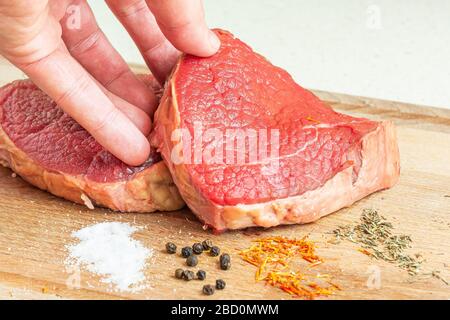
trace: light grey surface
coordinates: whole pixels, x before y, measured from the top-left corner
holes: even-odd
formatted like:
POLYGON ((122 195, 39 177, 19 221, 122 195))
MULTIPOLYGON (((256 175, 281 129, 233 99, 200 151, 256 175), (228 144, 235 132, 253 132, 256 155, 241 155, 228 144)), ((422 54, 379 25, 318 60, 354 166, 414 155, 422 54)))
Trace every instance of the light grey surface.
MULTIPOLYGON (((305 87, 406 102, 450 108, 450 1, 445 0, 283 0, 205 0, 207 20, 210 26, 228 29, 273 62, 289 71, 299 83, 305 87)), ((127 61, 141 63, 142 59, 130 39, 108 11, 103 1, 90 0, 96 15, 105 32, 127 61)))

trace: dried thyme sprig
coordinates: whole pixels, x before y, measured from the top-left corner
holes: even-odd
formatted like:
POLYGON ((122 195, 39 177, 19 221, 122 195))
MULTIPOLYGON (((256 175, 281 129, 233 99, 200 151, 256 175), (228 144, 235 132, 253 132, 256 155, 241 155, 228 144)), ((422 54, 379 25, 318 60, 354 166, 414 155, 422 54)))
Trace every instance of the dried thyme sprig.
POLYGON ((415 275, 419 272, 421 264, 424 261, 418 256, 412 256, 407 254, 405 250, 411 247, 412 240, 410 236, 402 234, 398 235, 393 235, 393 225, 389 222, 375 210, 371 209, 364 209, 360 219, 360 223, 354 226, 342 226, 332 231, 337 241, 346 240, 362 245, 372 257, 392 263, 407 271, 411 275, 415 275))
POLYGON ((447 281, 440 275, 440 271, 432 271, 431 274, 431 276, 435 278, 440 280, 447 285, 449 285, 448 281, 447 281))

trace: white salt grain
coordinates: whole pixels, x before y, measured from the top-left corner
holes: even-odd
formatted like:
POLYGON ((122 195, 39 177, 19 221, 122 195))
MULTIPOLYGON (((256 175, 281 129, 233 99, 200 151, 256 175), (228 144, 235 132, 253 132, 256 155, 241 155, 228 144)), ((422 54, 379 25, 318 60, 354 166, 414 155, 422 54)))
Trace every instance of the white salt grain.
POLYGON ((145 288, 144 283, 145 279, 144 270, 147 259, 153 255, 153 250, 145 247, 138 241, 131 238, 131 235, 139 229, 127 223, 113 222, 105 222, 92 225, 72 233, 72 236, 78 239, 79 243, 66 247, 69 251, 69 257, 66 264, 83 267, 91 272, 101 276, 103 282, 109 284, 114 288, 120 291, 130 291, 134 292, 145 288))

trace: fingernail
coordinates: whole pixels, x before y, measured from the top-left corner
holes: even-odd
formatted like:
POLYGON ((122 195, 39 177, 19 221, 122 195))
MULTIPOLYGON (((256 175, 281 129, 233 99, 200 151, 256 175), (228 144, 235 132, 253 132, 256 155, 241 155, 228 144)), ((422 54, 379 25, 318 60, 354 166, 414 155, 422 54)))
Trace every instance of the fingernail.
POLYGON ((209 33, 209 37, 210 43, 212 48, 216 51, 219 49, 221 44, 219 39, 216 34, 212 31, 210 29, 209 33))

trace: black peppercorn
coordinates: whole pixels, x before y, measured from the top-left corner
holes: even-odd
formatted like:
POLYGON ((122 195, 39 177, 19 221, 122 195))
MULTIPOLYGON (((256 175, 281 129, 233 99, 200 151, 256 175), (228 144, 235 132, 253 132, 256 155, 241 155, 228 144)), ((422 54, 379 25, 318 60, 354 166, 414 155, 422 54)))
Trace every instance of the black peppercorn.
POLYGON ((183 249, 182 247, 181 253, 182 257, 186 258, 192 255, 193 253, 193 251, 191 247, 184 247, 183 249))
POLYGON ((223 290, 225 288, 226 284, 224 280, 220 279, 219 279, 217 280, 216 281, 216 289, 221 290, 223 290))
POLYGON ((211 240, 207 239, 208 240, 204 240, 202 243, 203 249, 205 251, 207 251, 211 249, 213 245, 211 240))
POLYGON ((176 253, 177 247, 174 243, 168 242, 166 245, 166 250, 169 254, 173 254, 176 253))
POLYGON ((227 254, 222 254, 220 257, 220 268, 223 270, 227 270, 231 268, 231 259, 229 255, 227 254))
POLYGON ((195 276, 193 272, 189 270, 185 270, 183 273, 183 278, 185 281, 189 281, 193 280, 195 276))
POLYGON ((214 288, 214 287, 210 285, 207 285, 203 286, 203 293, 206 295, 210 295, 214 294, 215 289, 214 288))
POLYGON ((193 267, 197 265, 198 264, 198 260, 197 256, 193 255, 189 256, 186 260, 186 264, 191 267, 193 267))
POLYGON ((201 254, 203 251, 203 247, 201 243, 194 243, 192 247, 194 253, 197 254, 201 254))
POLYGON ((216 257, 214 256, 218 256, 220 254, 220 250, 219 247, 215 246, 213 246, 210 251, 210 255, 216 257))
POLYGON ((198 270, 197 275, 197 279, 200 280, 204 280, 206 277, 206 272, 203 270, 198 270))
POLYGON ((182 279, 183 278, 184 270, 182 269, 176 269, 175 273, 175 277, 178 279, 182 279))

